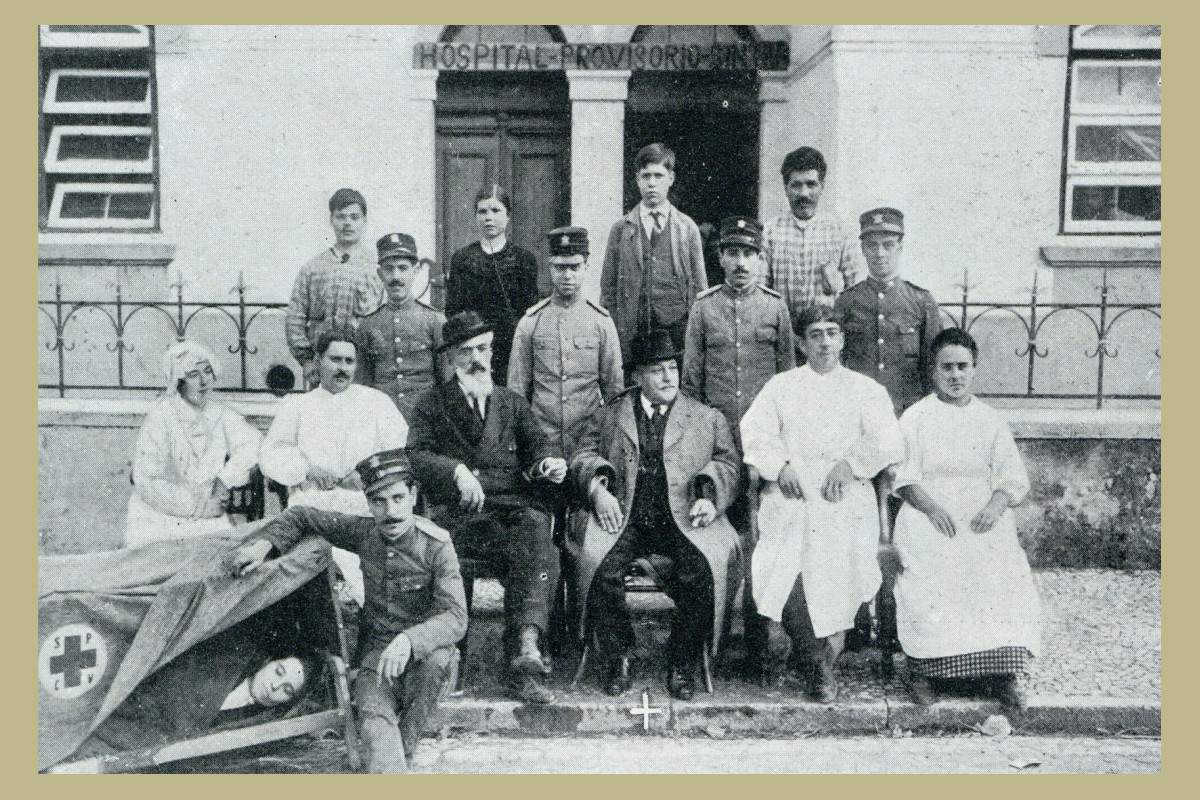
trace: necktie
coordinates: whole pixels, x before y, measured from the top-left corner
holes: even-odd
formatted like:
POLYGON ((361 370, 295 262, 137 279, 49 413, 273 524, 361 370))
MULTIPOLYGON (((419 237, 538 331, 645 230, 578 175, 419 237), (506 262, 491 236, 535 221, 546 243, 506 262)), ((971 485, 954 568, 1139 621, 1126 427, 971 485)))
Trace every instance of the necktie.
POLYGON ((472 402, 473 408, 481 420, 486 420, 484 404, 478 397, 472 397, 472 402))
POLYGON ((663 213, 655 211, 650 213, 654 221, 653 228, 650 237, 652 246, 656 243, 663 229, 662 226, 662 219, 663 213))

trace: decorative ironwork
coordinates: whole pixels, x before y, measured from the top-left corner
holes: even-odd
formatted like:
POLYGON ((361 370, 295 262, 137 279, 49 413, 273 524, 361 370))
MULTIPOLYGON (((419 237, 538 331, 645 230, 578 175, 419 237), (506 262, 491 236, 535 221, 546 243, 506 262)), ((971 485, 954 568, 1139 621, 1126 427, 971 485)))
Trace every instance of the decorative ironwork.
MULTIPOLYGON (((1022 345, 1010 351, 1023 365, 1024 380, 978 392, 982 397, 1076 400, 1093 400, 1098 409, 1108 400, 1161 400, 1161 391, 1138 393, 1111 392, 1105 386, 1112 375, 1110 369, 1134 339, 1120 339, 1116 324, 1136 311, 1161 321, 1161 304, 1112 302, 1107 272, 1098 290, 1098 303, 1045 302, 1040 299, 1036 276, 1027 302, 1000 302, 971 300, 968 275, 964 272, 960 299, 940 306, 946 322, 974 333, 984 349, 987 337, 1004 338, 1004 325, 1013 326, 1022 345), (1052 353, 1079 356, 1096 364, 1095 383, 1088 391, 1039 391, 1038 364, 1052 353), (1056 335, 1046 325, 1051 319, 1079 318, 1078 328, 1086 332, 1086 340, 1056 335)), ((271 365, 259 364, 252 379, 249 358, 260 354, 250 335, 267 312, 283 312, 285 303, 250 302, 246 297, 249 288, 240 274, 229 302, 186 301, 182 280, 172 284, 173 299, 150 301, 128 299, 117 284, 111 300, 64 299, 62 283, 56 282, 53 299, 39 299, 38 306, 53 334, 43 345, 54 357, 53 363, 44 365, 39 389, 56 391, 60 397, 77 390, 160 390, 162 385, 143 385, 127 380, 127 354, 136 351, 130 339, 131 326, 148 316, 157 316, 175 338, 182 341, 199 315, 217 313, 220 320, 228 321, 226 338, 214 343, 210 337, 199 337, 215 351, 222 348, 238 359, 237 381, 224 381, 223 391, 270 392, 261 377, 271 365), (116 382, 67 380, 71 354, 80 342, 77 320, 85 310, 97 311, 116 337, 104 347, 116 355, 116 382)), ((991 377, 1002 373, 994 345, 982 365, 977 383, 986 384, 991 377)), ((1152 357, 1161 361, 1161 345, 1156 341, 1152 357)), ((286 352, 279 326, 281 352, 286 352)), ((289 355, 279 359, 293 366, 289 355)))

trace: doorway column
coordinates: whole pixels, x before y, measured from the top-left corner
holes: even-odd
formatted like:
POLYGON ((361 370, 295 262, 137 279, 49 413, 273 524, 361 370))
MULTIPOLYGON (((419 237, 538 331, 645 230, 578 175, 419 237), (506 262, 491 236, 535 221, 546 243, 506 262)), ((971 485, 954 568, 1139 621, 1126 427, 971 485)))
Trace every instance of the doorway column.
MULTIPOLYGON (((437 99, 437 70, 414 69, 409 76, 409 117, 406 121, 410 145, 408 165, 408 178, 410 194, 406 203, 405 222, 411 225, 409 229, 417 242, 418 253, 433 258, 437 254, 436 139, 435 104, 437 99)), ((431 286, 428 293, 422 299, 426 302, 442 302, 442 291, 431 286)), ((441 282, 441 275, 429 276, 433 282, 441 282)))
POLYGON ((763 223, 788 210, 779 171, 784 157, 795 144, 795 133, 788 114, 788 74, 759 72, 760 129, 759 180, 759 218, 763 223))
POLYGON ((585 297, 598 301, 601 266, 609 229, 623 213, 624 147, 624 118, 630 70, 602 71, 567 70, 571 111, 571 224, 588 228, 591 247, 590 268, 581 287, 585 297))

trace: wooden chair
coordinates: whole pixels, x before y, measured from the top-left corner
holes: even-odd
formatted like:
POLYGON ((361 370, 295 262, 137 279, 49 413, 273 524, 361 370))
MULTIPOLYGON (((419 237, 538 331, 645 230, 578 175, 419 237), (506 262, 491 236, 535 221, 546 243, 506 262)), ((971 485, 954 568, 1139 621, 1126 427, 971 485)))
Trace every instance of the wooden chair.
MULTIPOLYGON (((634 559, 624 579, 626 593, 666 593, 666 589, 673 576, 674 565, 670 558, 663 556, 653 555, 647 558, 634 559)), ((593 650, 598 648, 594 633, 589 630, 583 637, 584 641, 578 665, 570 686, 574 689, 585 673, 589 656, 593 650)), ((711 632, 706 636, 702 650, 701 667, 705 691, 709 694, 714 692, 710 651, 712 642, 711 632)), ((566 603, 567 608, 575 608, 571 603, 566 603)), ((571 586, 573 582, 567 581, 566 586, 571 586)))

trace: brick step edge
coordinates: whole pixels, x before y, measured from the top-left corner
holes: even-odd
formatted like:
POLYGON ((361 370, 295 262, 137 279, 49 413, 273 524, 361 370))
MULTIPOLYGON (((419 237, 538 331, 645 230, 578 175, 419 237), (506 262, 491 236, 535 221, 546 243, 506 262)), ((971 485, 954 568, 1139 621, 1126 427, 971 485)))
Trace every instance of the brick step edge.
POLYGON ((926 708, 895 699, 827 705, 808 702, 709 702, 701 696, 687 702, 675 701, 664 692, 650 695, 650 707, 661 710, 649 716, 648 730, 643 730, 643 716, 630 711, 641 705, 640 695, 630 694, 616 701, 574 701, 570 698, 544 707, 504 700, 453 698, 441 701, 426 727, 428 733, 447 732, 450 736, 471 733, 536 736, 608 734, 612 733, 727 736, 866 735, 897 729, 922 734, 976 730, 990 715, 1005 714, 1016 734, 1161 735, 1161 701, 1133 698, 1031 696, 1028 710, 1020 714, 1006 712, 998 702, 958 699, 944 700, 926 708))

